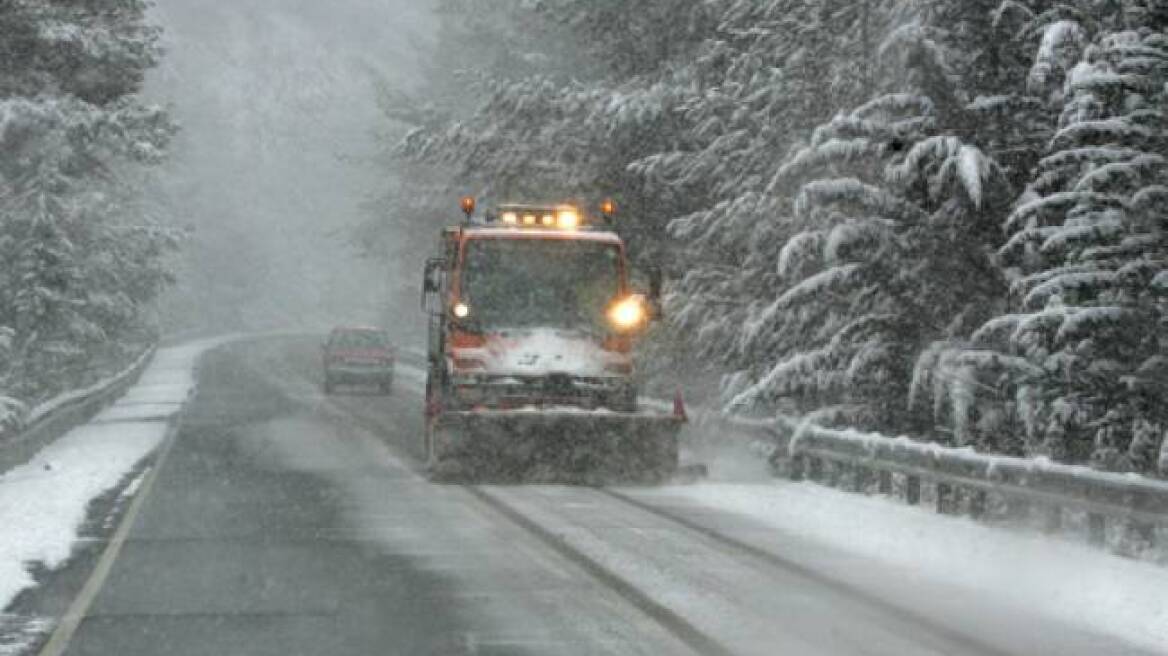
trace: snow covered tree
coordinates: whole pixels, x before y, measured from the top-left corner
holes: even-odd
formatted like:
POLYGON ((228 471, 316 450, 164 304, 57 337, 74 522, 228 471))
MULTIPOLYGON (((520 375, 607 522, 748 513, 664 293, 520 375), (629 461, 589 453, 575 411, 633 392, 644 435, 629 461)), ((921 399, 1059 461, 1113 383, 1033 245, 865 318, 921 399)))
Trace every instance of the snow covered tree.
POLYGON ((668 299, 671 328, 690 351, 691 358, 712 367, 727 366, 736 371, 750 368, 753 357, 735 346, 752 303, 771 294, 779 284, 773 264, 787 234, 778 220, 790 203, 765 192, 776 164, 796 140, 839 107, 858 103, 872 91, 876 74, 869 55, 893 18, 887 2, 810 2, 803 0, 763 3, 737 0, 712 5, 718 9, 716 26, 704 39, 691 65, 673 72, 668 81, 681 93, 677 108, 682 136, 674 140, 673 148, 644 157, 630 165, 629 171, 643 177, 653 197, 673 199, 669 234, 676 240, 675 281, 668 299))
POLYGON ((837 422, 887 430, 913 429, 907 402, 912 370, 917 354, 933 341, 956 338, 986 317, 987 303, 996 296, 999 281, 985 249, 973 248, 993 227, 994 210, 1005 200, 999 168, 977 148, 937 131, 935 109, 929 97, 897 93, 884 95, 817 129, 809 145, 783 164, 771 186, 775 194, 791 188, 797 196, 789 220, 795 230, 782 249, 776 265, 784 286, 772 301, 755 306, 740 343, 746 353, 772 354, 766 370, 752 384, 736 391, 732 407, 761 402, 837 422), (958 283, 964 293, 952 293, 958 283))
MULTIPOLYGON (((693 244, 698 262, 681 281, 677 316, 712 354, 721 349, 728 364, 739 369, 725 380, 725 392, 732 408, 760 404, 890 430, 910 429, 906 401, 912 364, 918 351, 932 339, 955 337, 985 316, 976 308, 1001 287, 985 247, 968 247, 998 241, 993 218, 1006 197, 1000 168, 976 146, 957 138, 969 118, 954 55, 940 30, 924 22, 929 15, 896 3, 802 3, 805 15, 798 15, 799 3, 788 3, 776 17, 778 44, 794 44, 796 67, 775 61, 772 79, 727 79, 745 90, 730 106, 752 107, 746 98, 821 98, 834 89, 849 90, 821 105, 772 104, 778 111, 756 117, 763 129, 773 126, 782 136, 749 152, 753 159, 743 178, 716 174, 741 189, 713 209, 674 221, 673 232, 693 244), (914 90, 910 93, 887 93, 816 130, 809 145, 788 158, 777 177, 772 172, 792 139, 841 104, 854 104, 881 88, 914 90), (973 278, 975 285, 965 304, 950 300, 952 280, 973 278), (813 47, 816 38, 832 46, 822 51, 813 47)), ((777 50, 787 63, 790 51, 777 50)))
POLYGON ((1059 128, 1033 187, 1008 222, 1013 234, 1007 253, 1020 263, 1023 275, 1016 284, 1022 312, 1001 327, 1013 325, 1010 343, 1043 367, 1045 376, 1022 387, 1029 436, 1055 457, 1078 461, 1090 459, 1104 468, 1149 469, 1168 422, 1160 400, 1168 389, 1163 296, 1154 281, 1165 271, 1168 252, 1162 206, 1167 198, 1164 90, 1168 68, 1168 41, 1163 33, 1122 32, 1107 32, 1089 47, 1067 77, 1067 100, 1059 128))
POLYGON ((123 343, 143 328, 144 307, 169 279, 161 263, 175 236, 151 223, 138 200, 139 191, 134 166, 156 162, 175 130, 161 109, 141 105, 134 98, 147 69, 157 61, 156 31, 144 21, 145 3, 134 0, 111 2, 26 0, 0 5, 0 113, 0 322, 11 331, 9 355, 0 376, 0 386, 17 396, 32 399, 92 377, 94 366, 124 357, 123 343))
POLYGON ((1162 400, 1168 384, 1162 280, 1168 256, 1162 207, 1165 197, 1165 86, 1168 61, 1163 23, 1150 3, 1118 3, 1115 13, 1076 14, 1066 6, 1035 18, 1038 47, 1030 73, 1031 87, 1045 95, 1058 120, 1032 181, 1005 222, 1009 239, 1000 252, 1012 278, 1012 310, 990 321, 973 335, 973 348, 990 355, 966 374, 994 393, 979 400, 985 414, 995 418, 985 431, 1023 435, 1018 451, 1111 469, 1154 472, 1167 424, 1162 400))

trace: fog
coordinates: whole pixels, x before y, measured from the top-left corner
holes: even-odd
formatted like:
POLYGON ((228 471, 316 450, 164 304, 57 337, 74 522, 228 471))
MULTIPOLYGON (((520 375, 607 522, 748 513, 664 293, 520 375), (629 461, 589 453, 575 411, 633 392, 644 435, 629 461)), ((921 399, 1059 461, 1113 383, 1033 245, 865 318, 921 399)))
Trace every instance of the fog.
POLYGON ((217 4, 190 0, 158 0, 153 19, 163 27, 166 55, 148 83, 149 98, 169 107, 182 127, 168 161, 157 174, 159 214, 190 232, 177 265, 178 283, 161 307, 161 326, 170 333, 212 333, 227 330, 312 330, 343 322, 385 322, 391 284, 386 258, 362 258, 350 243, 352 226, 374 211, 369 200, 383 187, 388 171, 374 160, 388 142, 379 135, 392 128, 379 113, 373 79, 379 77, 406 88, 419 83, 415 72, 434 30, 428 0, 346 0, 342 3, 313 0, 234 0, 217 4))

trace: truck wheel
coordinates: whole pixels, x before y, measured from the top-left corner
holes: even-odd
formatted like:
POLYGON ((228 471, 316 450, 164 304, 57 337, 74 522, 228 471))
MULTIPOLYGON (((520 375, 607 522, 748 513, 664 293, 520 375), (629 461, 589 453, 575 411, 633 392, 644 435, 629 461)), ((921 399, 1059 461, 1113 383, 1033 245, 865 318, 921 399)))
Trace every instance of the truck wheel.
POLYGON ((613 410, 619 412, 636 412, 638 400, 638 390, 634 387, 629 387, 623 390, 610 401, 613 410))
POLYGON ((435 429, 432 423, 435 420, 429 419, 423 433, 423 457, 427 470, 432 470, 436 464, 436 458, 434 440, 434 435, 435 429))
POLYGON ((329 395, 333 394, 335 388, 335 384, 331 378, 326 373, 326 375, 323 387, 325 395, 329 395))

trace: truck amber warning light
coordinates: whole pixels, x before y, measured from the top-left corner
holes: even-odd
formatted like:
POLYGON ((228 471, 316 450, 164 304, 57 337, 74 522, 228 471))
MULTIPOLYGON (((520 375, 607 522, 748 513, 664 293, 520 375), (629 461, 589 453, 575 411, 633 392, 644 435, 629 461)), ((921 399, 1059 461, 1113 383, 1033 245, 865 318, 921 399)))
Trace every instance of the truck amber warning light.
POLYGON ((570 208, 566 208, 559 211, 557 220, 559 228, 568 230, 572 230, 578 228, 580 224, 580 216, 577 210, 570 208))
POLYGON ((497 217, 493 217, 488 213, 485 221, 489 222, 493 221, 505 226, 518 227, 552 229, 571 231, 585 227, 585 222, 581 213, 576 207, 568 205, 529 206, 523 205, 504 205, 500 209, 497 217))
POLYGON ((462 210, 468 217, 473 214, 476 208, 476 202, 474 197, 470 196, 465 196, 460 201, 460 206, 462 210))

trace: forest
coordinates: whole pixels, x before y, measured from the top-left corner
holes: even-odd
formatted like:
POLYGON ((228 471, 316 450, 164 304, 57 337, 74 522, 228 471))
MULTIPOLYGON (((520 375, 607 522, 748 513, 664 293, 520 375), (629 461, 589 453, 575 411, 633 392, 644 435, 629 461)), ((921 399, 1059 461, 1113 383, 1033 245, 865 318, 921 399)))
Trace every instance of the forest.
POLYGON ((386 123, 409 128, 391 135, 386 166, 405 171, 383 194, 360 239, 394 233, 399 244, 426 237, 450 211, 442 201, 470 192, 486 200, 568 197, 590 204, 611 196, 621 207, 620 229, 642 262, 668 271, 667 321, 651 359, 718 390, 708 401, 728 412, 805 417, 815 421, 1000 453, 1086 464, 1104 470, 1168 476, 1168 131, 1168 3, 1161 0, 640 0, 441 0, 439 42, 422 62, 428 82, 414 91, 381 90, 386 123))
POLYGON ((153 339, 150 303, 170 281, 165 255, 177 246, 179 235, 156 220, 141 190, 149 166, 162 158, 176 128, 163 109, 145 104, 138 98, 146 72, 158 62, 158 30, 146 21, 147 3, 143 0, 7 0, 0 4, 0 137, 0 435, 16 421, 27 404, 84 384, 135 356, 153 339))

